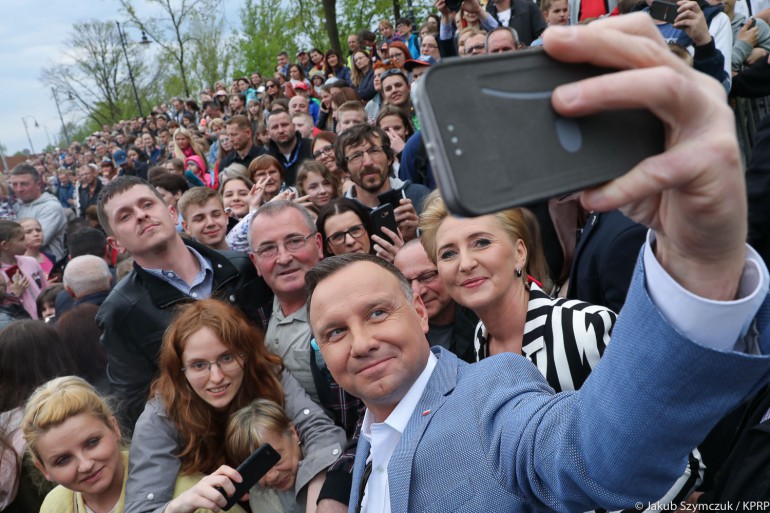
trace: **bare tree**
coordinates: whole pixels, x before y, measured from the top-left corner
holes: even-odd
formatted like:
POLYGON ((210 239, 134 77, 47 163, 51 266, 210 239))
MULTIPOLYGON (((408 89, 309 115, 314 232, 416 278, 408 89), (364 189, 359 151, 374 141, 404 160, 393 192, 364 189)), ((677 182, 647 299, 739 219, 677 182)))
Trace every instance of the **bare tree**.
POLYGON ((191 94, 190 59, 194 37, 190 30, 190 26, 197 19, 212 19, 218 9, 216 0, 146 0, 147 3, 157 7, 161 13, 159 17, 149 18, 144 18, 138 13, 131 0, 119 0, 122 7, 131 20, 135 24, 163 49, 176 65, 185 94, 188 98, 191 94))
MULTIPOLYGON (((71 35, 65 44, 65 49, 59 63, 44 67, 41 76, 41 81, 48 86, 53 86, 65 96, 71 99, 70 106, 84 114, 98 124, 111 123, 123 118, 134 112, 129 106, 125 63, 118 34, 115 26, 112 22, 92 21, 74 23, 71 35)), ((146 68, 137 57, 137 48, 129 47, 128 53, 132 68, 138 80, 145 74, 146 68)))

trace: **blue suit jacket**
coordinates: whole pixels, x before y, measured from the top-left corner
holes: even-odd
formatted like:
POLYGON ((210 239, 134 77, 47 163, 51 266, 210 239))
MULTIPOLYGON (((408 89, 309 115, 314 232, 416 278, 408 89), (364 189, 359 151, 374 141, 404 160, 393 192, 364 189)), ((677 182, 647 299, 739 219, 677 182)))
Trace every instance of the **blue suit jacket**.
MULTIPOLYGON (((688 453, 702 440, 721 416, 770 380, 770 358, 739 353, 722 353, 701 347, 678 334, 657 311, 646 293, 641 260, 629 294, 604 357, 579 392, 554 394, 536 368, 520 355, 502 354, 469 366, 447 351, 434 348, 439 361, 391 459, 388 469, 392 512, 514 512, 551 510, 583 512, 598 506, 613 510, 659 499, 684 470, 688 453)), ((350 508, 354 510, 369 444, 361 437, 356 458, 350 508)), ((770 352, 770 339, 765 332, 770 322, 770 302, 766 299, 757 317, 763 355, 770 352)))

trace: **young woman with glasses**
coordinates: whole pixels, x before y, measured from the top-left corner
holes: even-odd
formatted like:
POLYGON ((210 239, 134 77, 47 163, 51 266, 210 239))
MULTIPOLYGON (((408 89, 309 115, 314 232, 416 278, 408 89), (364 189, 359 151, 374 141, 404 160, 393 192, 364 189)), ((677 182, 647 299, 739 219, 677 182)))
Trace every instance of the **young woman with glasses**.
MULTIPOLYGON (((226 460, 225 451, 225 435, 228 417, 257 398, 269 399, 282 406, 296 427, 306 455, 345 443, 345 434, 307 395, 294 378, 284 369, 281 359, 265 348, 262 332, 237 309, 223 301, 208 299, 194 302, 182 308, 165 333, 159 357, 159 375, 152 387, 153 396, 137 422, 132 441, 129 473, 126 488, 127 508, 132 507, 134 511, 184 511, 188 504, 211 500, 208 510, 223 506, 222 496, 217 488, 230 486, 230 478, 237 481, 241 478, 234 469, 242 462, 226 460), (186 474, 202 473, 207 475, 184 494, 172 500, 175 476, 180 472, 186 474)), ((308 485, 307 511, 315 511, 315 502, 326 472, 320 472, 308 485)))
POLYGON ((366 208, 356 201, 348 198, 339 198, 331 202, 319 212, 316 226, 324 242, 324 256, 333 256, 351 253, 368 253, 375 254, 387 260, 392 262, 398 249, 405 243, 398 233, 394 233, 386 228, 388 236, 395 241, 392 243, 375 234, 371 221, 370 215, 366 208))

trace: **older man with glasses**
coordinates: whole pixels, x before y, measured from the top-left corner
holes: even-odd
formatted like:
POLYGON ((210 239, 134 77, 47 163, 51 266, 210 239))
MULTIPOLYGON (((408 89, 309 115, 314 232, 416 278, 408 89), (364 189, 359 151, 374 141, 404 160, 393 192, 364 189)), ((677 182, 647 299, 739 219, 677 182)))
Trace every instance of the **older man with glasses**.
MULTIPOLYGON (((251 258, 257 271, 274 293, 273 306, 265 337, 265 347, 283 359, 284 366, 301 385, 313 401, 332 413, 334 422, 345 430, 348 438, 352 437, 362 409, 359 400, 343 391, 331 377, 315 344, 307 315, 305 303, 305 274, 323 258, 321 235, 317 231, 313 217, 305 208, 292 201, 274 200, 260 207, 252 216, 249 228, 249 246, 251 258)), ((349 493, 350 473, 349 465, 330 473, 328 486, 319 498, 346 500, 349 493), (337 491, 335 483, 343 487, 337 491)))

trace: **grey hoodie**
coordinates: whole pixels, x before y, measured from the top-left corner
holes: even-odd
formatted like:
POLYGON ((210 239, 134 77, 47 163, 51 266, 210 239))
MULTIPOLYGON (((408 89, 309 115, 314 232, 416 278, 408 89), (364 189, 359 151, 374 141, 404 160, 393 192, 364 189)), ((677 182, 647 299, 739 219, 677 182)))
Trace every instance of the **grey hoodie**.
MULTIPOLYGON (((748 20, 743 14, 736 13, 731 21, 731 26, 733 34, 733 46, 731 64, 734 71, 740 70, 751 52, 753 48, 748 43, 738 40, 737 35, 741 28, 746 24, 748 20)), ((755 18, 758 31, 758 38, 756 47, 760 47, 770 51, 770 26, 761 19, 755 18)))

